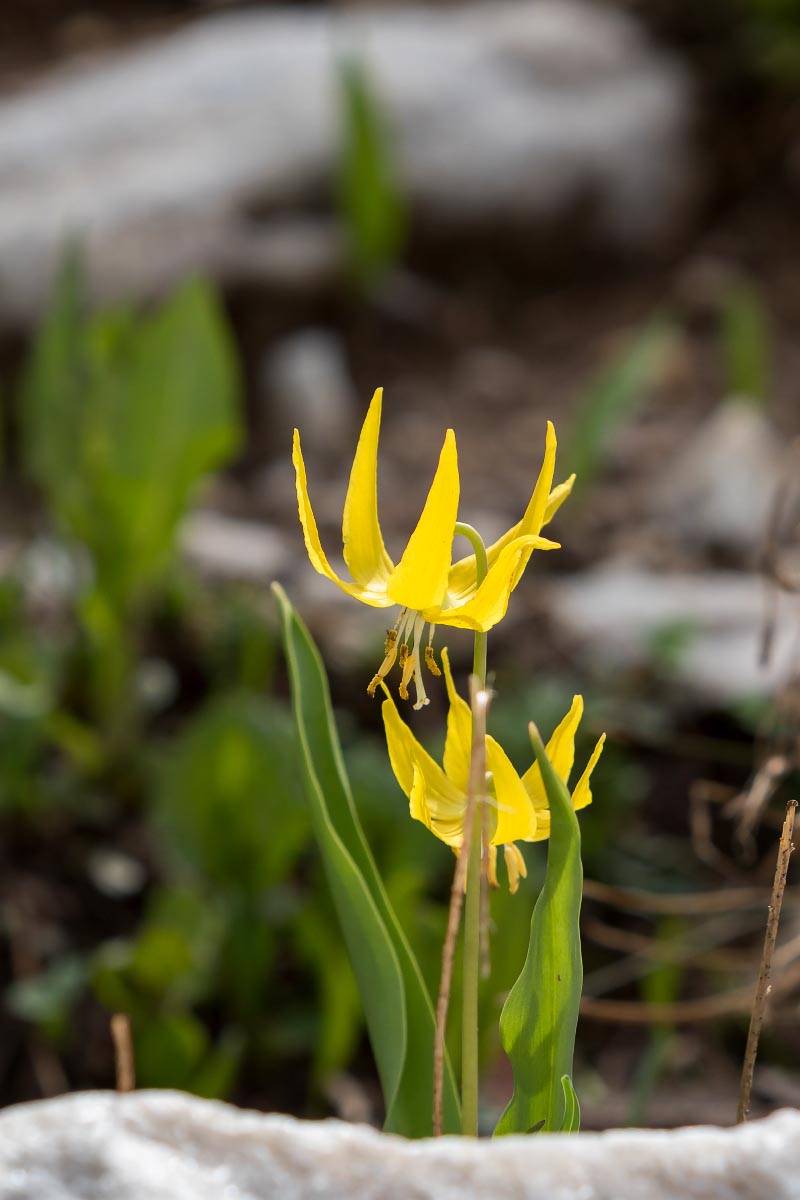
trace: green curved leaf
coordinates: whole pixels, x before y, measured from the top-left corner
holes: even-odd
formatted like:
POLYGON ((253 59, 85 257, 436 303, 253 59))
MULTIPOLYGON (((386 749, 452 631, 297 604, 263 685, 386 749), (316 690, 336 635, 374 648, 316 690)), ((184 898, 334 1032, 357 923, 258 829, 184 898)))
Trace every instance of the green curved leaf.
POLYGON ((566 1133, 579 1132, 580 1126, 580 1108, 579 1101, 570 1077, 565 1075, 560 1079, 564 1095, 565 1111, 561 1126, 561 1131, 566 1133))
POLYGON ((550 805, 551 821, 546 878, 532 915, 529 948, 524 966, 508 997, 500 1017, 501 1041, 512 1065, 515 1091, 496 1128, 495 1135, 530 1132, 534 1127, 547 1131, 560 1131, 568 1120, 572 1100, 562 1079, 571 1079, 574 1044, 582 986, 582 969, 579 922, 583 879, 579 824, 566 788, 550 763, 538 734, 532 726, 531 737, 550 805))
MULTIPOLYGON (((412 1137, 431 1135, 434 1026, 433 1008, 418 965, 392 909, 354 807, 331 710, 327 677, 315 644, 280 586, 273 585, 280 613, 307 790, 315 832, 361 996, 370 1037, 386 1103, 385 1129, 412 1137)), ((446 1132, 457 1132, 460 1126, 459 1107, 453 1075, 448 1062, 445 1074, 443 1125, 446 1132)))

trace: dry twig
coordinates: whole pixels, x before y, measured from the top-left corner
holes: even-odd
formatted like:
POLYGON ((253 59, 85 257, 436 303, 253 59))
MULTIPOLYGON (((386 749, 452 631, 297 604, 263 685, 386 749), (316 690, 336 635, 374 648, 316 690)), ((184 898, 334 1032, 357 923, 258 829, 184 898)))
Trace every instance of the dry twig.
POLYGON ((130 1022, 128 1014, 116 1013, 111 1016, 111 1033, 114 1046, 117 1091, 124 1093, 135 1090, 135 1072, 133 1047, 130 1022))
POLYGON ((746 1120, 748 1112, 759 1039, 766 1008, 767 998, 772 990, 770 980, 772 961, 778 929, 790 858, 794 848, 792 838, 797 800, 792 800, 788 804, 779 846, 775 877, 755 998, 753 1004, 741 1079, 737 1119, 740 1123, 746 1120))

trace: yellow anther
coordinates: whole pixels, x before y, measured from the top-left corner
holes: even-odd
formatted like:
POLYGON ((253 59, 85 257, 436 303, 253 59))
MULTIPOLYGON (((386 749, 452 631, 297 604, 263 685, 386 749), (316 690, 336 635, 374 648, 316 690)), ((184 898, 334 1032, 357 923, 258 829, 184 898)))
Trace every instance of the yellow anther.
POLYGON ((374 697, 377 689, 382 681, 382 676, 379 674, 375 674, 372 679, 367 689, 368 694, 370 697, 374 697))
POLYGON ((425 649, 424 658, 426 666, 434 676, 441 676, 441 671, 435 660, 433 645, 428 645, 425 649))
POLYGON ((404 669, 409 656, 409 648, 407 643, 402 643, 399 648, 399 666, 404 669))
POLYGON ((409 694, 407 685, 403 682, 401 682, 398 689, 398 693, 402 700, 409 700, 409 694))
POLYGON ((387 635, 385 645, 385 655, 389 655, 394 647, 397 640, 398 633, 396 629, 387 630, 387 635))

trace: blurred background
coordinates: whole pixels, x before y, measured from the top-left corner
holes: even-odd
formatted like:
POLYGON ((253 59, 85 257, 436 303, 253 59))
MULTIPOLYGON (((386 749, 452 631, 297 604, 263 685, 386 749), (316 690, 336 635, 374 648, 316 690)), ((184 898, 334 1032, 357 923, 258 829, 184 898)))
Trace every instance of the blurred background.
MULTIPOLYGON (((548 417, 559 432, 559 480, 575 469, 579 485, 552 528, 564 549, 535 557, 489 647, 497 694, 490 727, 523 768, 528 720, 550 732, 577 690, 587 699, 579 763, 603 728, 610 737, 582 823, 587 881, 584 917, 585 1000, 574 1073, 587 1127, 732 1121, 781 821, 800 766, 798 467, 800 348, 800 3, 796 0, 618 0, 270 5, 160 0, 5 0, 0 18, 0 1103, 114 1084, 110 1014, 131 1015, 139 1085, 177 1087, 266 1109, 380 1121, 380 1102, 356 993, 313 843, 299 776, 269 581, 279 578, 323 647, 360 815, 395 905, 435 992, 453 858, 409 815, 386 762, 377 706, 364 692, 382 650, 385 616, 351 602, 309 568, 297 519, 289 440, 299 425, 323 541, 333 555, 354 443, 373 388, 385 387, 379 506, 389 549, 398 553, 417 518, 447 425, 458 431, 463 516, 491 540, 521 516, 539 468, 548 417)), ((752 1112, 800 1103, 800 908, 796 862, 791 870, 752 1112)), ((486 1119, 505 1105, 511 1081, 497 1044, 496 1017, 522 962, 545 850, 526 847, 529 877, 516 896, 493 895, 493 976, 482 1000, 486 1119)), ((408 718, 434 751, 441 743, 445 707, 436 688, 429 709, 408 718)), ((472 655, 468 635, 447 631, 462 683, 472 655)))

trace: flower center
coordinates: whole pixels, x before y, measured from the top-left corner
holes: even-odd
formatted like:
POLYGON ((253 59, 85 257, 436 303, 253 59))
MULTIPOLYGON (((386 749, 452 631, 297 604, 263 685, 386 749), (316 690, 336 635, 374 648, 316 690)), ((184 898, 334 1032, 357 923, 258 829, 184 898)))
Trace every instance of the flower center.
MULTIPOLYGON (((388 631, 385 646, 385 656, 381 665, 368 686, 368 694, 373 697, 377 689, 398 659, 402 674, 398 695, 403 699, 409 699, 408 686, 414 682, 417 699, 413 709, 418 710, 429 703, 421 673, 420 643, 426 620, 416 611, 405 608, 401 613, 393 629, 388 631)), ((432 642, 435 625, 431 624, 428 639, 422 658, 426 666, 434 676, 440 676, 441 672, 435 660, 432 642)))

